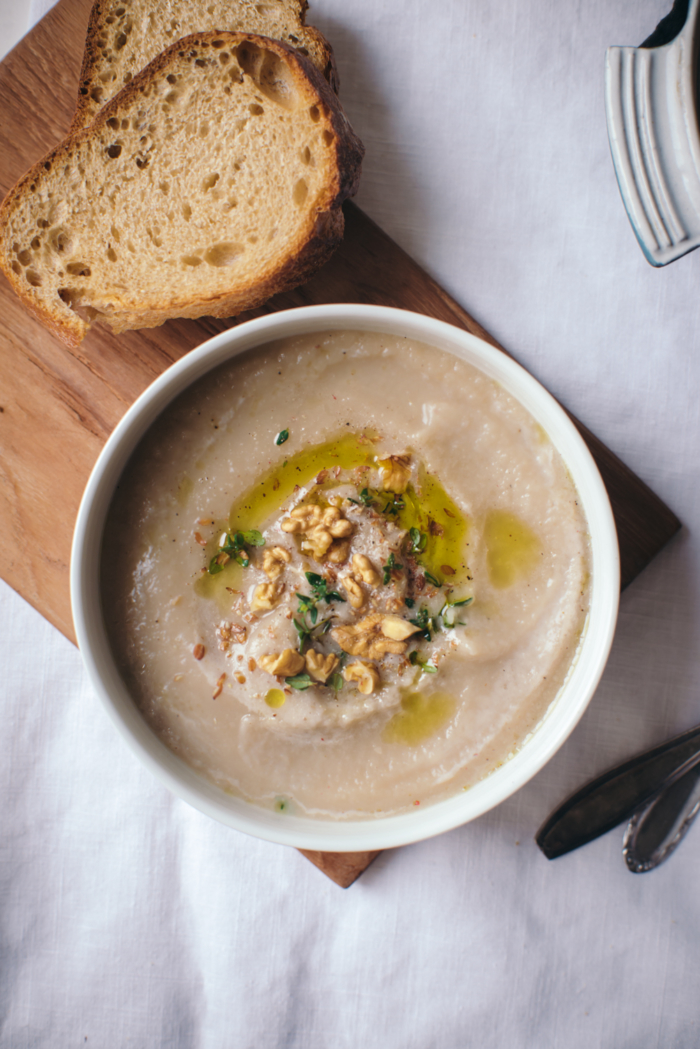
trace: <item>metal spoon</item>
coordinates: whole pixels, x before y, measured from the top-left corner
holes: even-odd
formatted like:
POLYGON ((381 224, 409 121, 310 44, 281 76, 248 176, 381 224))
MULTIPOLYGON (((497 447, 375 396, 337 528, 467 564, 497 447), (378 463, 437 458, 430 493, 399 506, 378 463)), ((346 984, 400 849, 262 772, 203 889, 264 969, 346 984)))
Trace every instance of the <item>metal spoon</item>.
MULTIPOLYGON (((609 770, 577 791, 562 803, 547 819, 536 834, 536 842, 549 859, 554 859, 583 845, 633 817, 640 807, 646 805, 672 779, 668 786, 673 790, 676 783, 691 783, 683 778, 692 775, 692 769, 680 770, 689 762, 700 759, 700 726, 684 733, 609 770), (680 779, 674 778, 677 771, 680 779)), ((689 793, 683 798, 683 787, 670 795, 669 805, 676 804, 675 813, 682 812, 681 820, 687 819, 689 793)), ((656 845, 662 841, 657 834, 656 845)), ((656 815, 657 820, 662 810, 658 809, 656 815)), ((674 826, 667 821, 666 827, 674 826)))
POLYGON ((623 855, 629 869, 635 873, 643 873, 653 869, 670 856, 685 835, 700 810, 700 752, 681 765, 664 783, 660 789, 637 810, 628 824, 623 841, 623 855))

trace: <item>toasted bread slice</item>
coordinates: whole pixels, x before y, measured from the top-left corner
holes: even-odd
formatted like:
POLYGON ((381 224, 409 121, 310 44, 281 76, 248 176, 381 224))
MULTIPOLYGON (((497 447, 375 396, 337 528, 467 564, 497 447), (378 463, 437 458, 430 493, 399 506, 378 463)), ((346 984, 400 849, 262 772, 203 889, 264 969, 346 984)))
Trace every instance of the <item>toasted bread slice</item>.
POLYGON ((103 109, 89 128, 73 133, 25 175, 0 205, 0 265, 27 307, 69 346, 78 344, 93 321, 105 321, 116 331, 156 326, 173 317, 230 316, 263 303, 274 294, 303 282, 333 252, 343 233, 342 201, 357 190, 363 149, 326 82, 308 60, 284 44, 248 34, 210 32, 186 37, 163 52, 103 109))
POLYGON ((335 90, 337 86, 337 75, 331 47, 319 31, 305 25, 307 0, 163 0, 95 0, 90 16, 79 86, 77 109, 70 130, 76 130, 90 124, 99 110, 143 68, 161 52, 178 40, 188 35, 205 31, 241 31, 280 40, 298 49, 311 60, 335 90))

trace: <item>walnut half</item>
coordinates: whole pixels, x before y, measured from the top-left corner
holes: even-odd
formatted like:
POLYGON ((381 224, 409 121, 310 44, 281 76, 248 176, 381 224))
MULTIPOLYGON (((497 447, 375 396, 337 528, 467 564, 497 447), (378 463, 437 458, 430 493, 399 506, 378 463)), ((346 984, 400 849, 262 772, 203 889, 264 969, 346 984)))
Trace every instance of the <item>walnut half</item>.
POLYGON ((347 666, 343 671, 343 677, 348 683, 357 682, 358 689, 362 694, 367 695, 371 694, 380 685, 380 676, 376 667, 370 664, 357 660, 347 666))
POLYGON ((298 651, 288 648, 282 652, 259 656, 257 662, 259 667, 269 674, 285 677, 295 675, 303 670, 305 662, 304 658, 298 651))
POLYGON ((411 459, 409 455, 391 455, 387 459, 378 461, 382 474, 382 481, 384 490, 399 494, 405 492, 411 473, 410 465, 411 459))
POLYGON ((281 529, 287 533, 298 534, 302 537, 301 546, 302 551, 309 552, 316 561, 328 560, 332 563, 342 563, 347 559, 349 548, 349 538, 354 529, 354 524, 345 518, 338 507, 330 506, 322 510, 317 504, 306 504, 294 508, 288 517, 281 522, 281 529))
POLYGON ((262 611, 269 611, 276 607, 280 600, 284 589, 284 585, 272 582, 264 584, 261 584, 256 587, 251 602, 251 609, 253 612, 262 611))
POLYGON ((331 631, 331 635, 341 648, 346 652, 352 655, 364 656, 374 660, 378 660, 388 653, 400 655, 404 653, 407 646, 405 641, 389 638, 382 631, 382 624, 385 619, 394 619, 399 617, 388 617, 378 613, 373 613, 355 624, 339 626, 331 631))
POLYGON ((338 657, 332 654, 325 655, 311 648, 305 655, 306 668, 310 676, 315 680, 324 683, 333 672, 338 664, 338 657))
POLYGON ((277 580, 283 573, 285 569, 285 565, 291 562, 292 556, 290 552, 282 547, 277 546, 265 550, 263 554, 262 565, 263 570, 271 581, 277 580))

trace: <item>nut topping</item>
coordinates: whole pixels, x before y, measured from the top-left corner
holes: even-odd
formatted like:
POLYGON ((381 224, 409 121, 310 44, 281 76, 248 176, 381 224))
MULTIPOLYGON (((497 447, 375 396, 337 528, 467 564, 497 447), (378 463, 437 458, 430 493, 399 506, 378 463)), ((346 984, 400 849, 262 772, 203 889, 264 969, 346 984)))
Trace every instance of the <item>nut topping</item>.
POLYGON ((348 594, 348 600, 351 606, 358 610, 364 606, 365 602, 365 595, 360 585, 352 575, 347 575, 339 580, 348 594))
POLYGON ((262 562, 262 568, 270 580, 275 581, 283 574, 285 565, 291 562, 292 556, 290 552, 284 548, 278 546, 264 550, 262 562))
POLYGON ((348 683, 357 682, 357 689, 364 695, 369 695, 380 685, 380 676, 376 667, 370 664, 357 660, 346 667, 343 671, 343 677, 348 683))
POLYGON ((410 465, 411 460, 409 455, 393 455, 379 462, 382 475, 382 481, 384 490, 399 494, 405 492, 411 474, 410 465))
POLYGON ((363 582, 372 587, 377 587, 381 581, 381 575, 366 555, 357 553, 352 556, 352 562, 354 574, 360 577, 363 582))
POLYGON ((261 584, 256 587, 250 606, 253 612, 262 611, 268 611, 274 608, 279 603, 285 586, 273 582, 261 584))
POLYGON ((323 510, 316 504, 306 504, 292 509, 289 517, 282 521, 281 528, 287 533, 298 534, 302 537, 301 550, 310 553, 317 562, 325 558, 334 563, 341 563, 347 559, 349 548, 349 542, 343 544, 338 541, 348 539, 354 529, 354 525, 344 517, 341 510, 335 506, 330 506, 323 510))
POLYGON ((333 638, 344 651, 352 655, 365 656, 373 660, 378 660, 388 653, 400 655, 404 653, 407 646, 405 642, 388 637, 382 633, 382 622, 387 618, 392 619, 400 617, 385 616, 379 613, 373 613, 356 624, 339 626, 330 632, 333 638))
POLYGON ((393 615, 387 615, 383 617, 381 625, 381 631, 384 636, 397 640, 402 641, 409 637, 421 629, 402 617, 393 615))
POLYGON ((338 665, 338 657, 332 654, 325 655, 311 648, 305 655, 306 664, 306 668, 309 674, 314 680, 325 683, 328 678, 338 665))
POLYGON ((258 657, 258 665, 261 669, 270 674, 283 677, 292 676, 298 673, 304 668, 305 662, 304 656, 289 647, 281 653, 264 655, 258 657))

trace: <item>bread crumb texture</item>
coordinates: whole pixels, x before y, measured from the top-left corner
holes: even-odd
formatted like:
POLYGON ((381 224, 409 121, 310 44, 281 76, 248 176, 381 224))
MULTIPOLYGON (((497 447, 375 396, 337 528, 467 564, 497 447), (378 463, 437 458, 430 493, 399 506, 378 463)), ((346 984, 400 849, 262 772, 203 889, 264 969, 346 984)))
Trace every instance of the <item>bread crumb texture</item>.
POLYGON ((308 57, 335 89, 337 85, 337 75, 331 47, 319 31, 305 24, 307 0, 221 0, 211 3, 193 0, 96 0, 91 11, 81 74, 77 109, 71 131, 87 126, 111 98, 162 51, 181 38, 194 33, 225 30, 251 33, 283 41, 308 57))
POLYGON ((197 33, 173 44, 130 81, 100 112, 90 127, 72 133, 22 178, 0 206, 0 265, 27 307, 66 343, 77 346, 92 322, 104 321, 116 331, 159 325, 171 317, 230 316, 259 305, 272 295, 300 284, 331 255, 343 235, 342 201, 356 192, 364 149, 347 122, 336 97, 311 62, 283 43, 243 33, 197 33))

